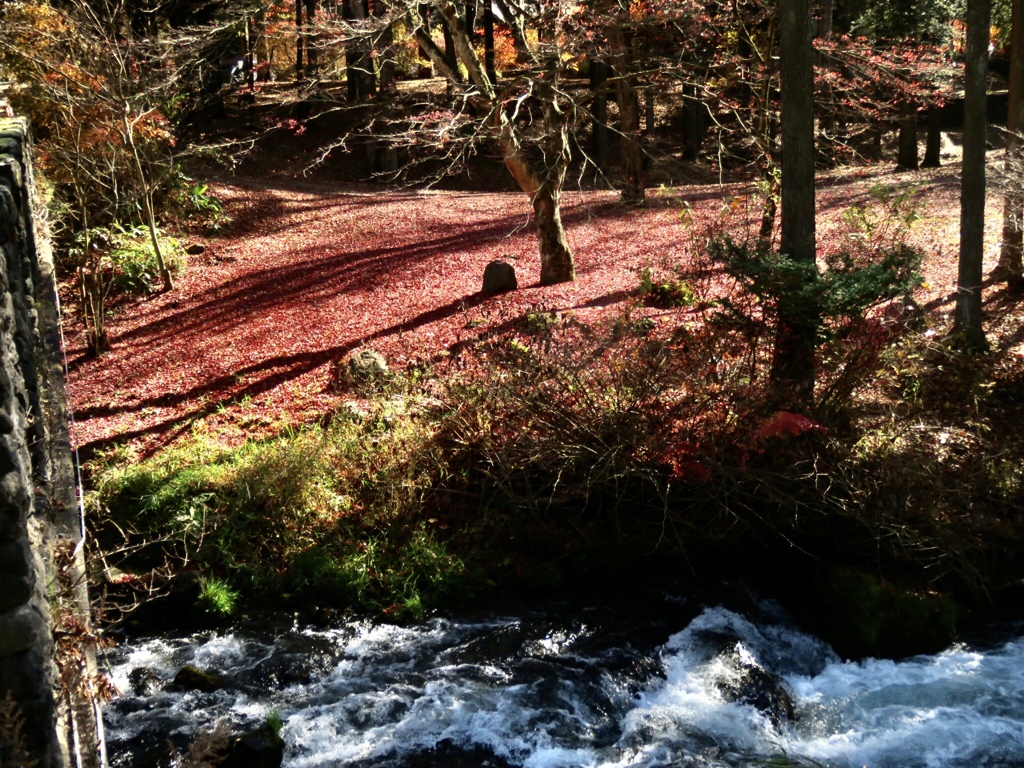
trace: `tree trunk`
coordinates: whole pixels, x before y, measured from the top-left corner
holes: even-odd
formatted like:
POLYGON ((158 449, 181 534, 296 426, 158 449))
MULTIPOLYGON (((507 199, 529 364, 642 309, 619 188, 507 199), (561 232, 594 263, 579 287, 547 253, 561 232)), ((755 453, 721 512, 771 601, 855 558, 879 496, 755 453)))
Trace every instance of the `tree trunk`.
POLYGON ((256 79, 255 62, 256 56, 255 52, 256 40, 256 26, 254 18, 248 16, 245 21, 244 36, 244 48, 243 71, 245 76, 246 84, 251 94, 254 92, 256 79))
POLYGON ((461 82, 462 78, 458 65, 458 58, 456 50, 456 46, 452 31, 452 26, 447 19, 442 19, 442 32, 444 43, 444 48, 445 56, 451 69, 455 74, 456 82, 461 82))
MULTIPOLYGON (((810 0, 779 0, 780 28, 782 176, 781 187, 781 251, 793 261, 808 266, 807 272, 797 280, 816 280, 815 200, 814 189, 814 102, 813 55, 810 0)), ((814 358, 818 313, 817 303, 800 297, 800 285, 792 285, 779 296, 778 320, 771 374, 773 381, 787 389, 797 402, 809 407, 813 401, 815 374, 814 358)))
POLYGON ((940 150, 941 152, 941 109, 935 106, 928 108, 927 119, 927 131, 925 155, 923 160, 922 167, 927 168, 940 167, 941 163, 940 150))
POLYGON ((986 83, 988 67, 990 0, 968 0, 966 16, 967 25, 966 36, 964 119, 961 200, 961 232, 957 299, 953 332, 960 344, 968 351, 981 351, 987 348, 982 323, 982 278, 984 243, 986 120, 986 83))
POLYGON ((272 75, 270 46, 267 39, 266 30, 266 10, 262 6, 254 16, 255 56, 256 79, 261 82, 269 81, 272 75))
POLYGON ((999 261, 993 276, 1008 283, 1012 289, 1024 289, 1024 265, 1021 258, 1024 253, 1024 143, 1021 139, 1021 133, 1024 129, 1024 0, 1013 0, 1011 28, 1006 160, 1005 164, 1007 188, 1004 193, 1004 205, 1002 235, 999 261))
POLYGON ((451 82, 458 82, 457 72, 451 68, 450 63, 442 50, 434 42, 428 31, 422 26, 416 29, 415 36, 421 52, 431 62, 433 71, 438 75, 445 78, 451 82))
POLYGON ((699 92, 696 85, 685 85, 684 90, 683 117, 683 160, 694 162, 698 160, 704 132, 703 121, 703 106, 699 98, 699 92))
POLYGON ((485 2, 483 12, 484 49, 485 55, 485 68, 489 80, 493 83, 497 83, 497 77, 495 59, 494 20, 493 5, 489 2, 485 2))
POLYGON ((918 170, 918 139, 916 110, 910 105, 903 107, 904 116, 899 125, 898 152, 897 165, 901 168, 911 170, 918 170))
POLYGON ((303 6, 303 0, 295 0, 294 16, 296 31, 296 46, 295 77, 296 83, 301 83, 304 79, 305 72, 304 59, 305 34, 303 24, 304 19, 303 6))
MULTIPOLYGON (((395 56, 395 50, 394 27, 393 23, 388 23, 378 34, 374 40, 374 49, 379 52, 374 54, 377 60, 377 67, 379 74, 379 95, 392 94, 397 91, 397 64, 395 56)), ((388 4, 382 0, 375 0, 374 7, 374 15, 379 18, 386 18, 389 10, 388 4)))
POLYGON ((817 27, 816 38, 826 40, 830 38, 832 29, 834 5, 834 0, 822 0, 820 10, 820 14, 817 27))
MULTIPOLYGON (((437 76, 435 60, 424 43, 429 40, 431 46, 434 46, 431 34, 431 26, 430 17, 431 7, 429 3, 423 2, 417 4, 417 13, 419 20, 419 24, 416 28, 414 34, 418 44, 421 57, 426 59, 431 62, 431 76, 437 76)), ((448 74, 443 74, 444 77, 448 78, 448 74)))
POLYGON ((512 128, 503 115, 499 142, 506 167, 522 190, 530 197, 534 211, 541 261, 541 285, 548 285, 575 280, 574 259, 566 239, 560 213, 560 193, 568 165, 569 153, 568 133, 563 129, 558 132, 559 139, 554 140, 562 145, 562 151, 553 168, 541 168, 530 161, 512 139, 512 128))
POLYGON ((608 37, 612 48, 616 95, 618 103, 618 128, 620 139, 621 173, 621 200, 628 204, 639 204, 644 201, 645 193, 643 174, 643 157, 640 139, 640 110, 639 99, 632 67, 629 42, 621 24, 615 24, 608 37))
POLYGON ((882 160, 882 141, 884 130, 883 123, 877 119, 872 119, 869 124, 868 132, 869 136, 869 145, 867 149, 867 154, 870 159, 878 161, 882 160))
POLYGON ((304 0, 305 4, 306 40, 305 44, 306 54, 306 73, 308 77, 315 78, 318 74, 318 41, 317 36, 314 31, 315 27, 315 19, 318 0, 304 0))
POLYGON ((159 244, 155 217, 153 195, 153 185, 147 180, 138 146, 134 137, 134 126, 128 115, 128 106, 126 103, 124 120, 125 130, 125 137, 131 150, 142 196, 143 207, 158 269, 162 279, 164 292, 173 290, 173 279, 165 260, 159 244))
POLYGON ((656 120, 655 111, 655 93, 653 88, 648 87, 644 89, 645 99, 645 123, 644 130, 649 135, 654 133, 656 120))
POLYGON ((571 281, 575 279, 574 259, 566 240, 560 213, 560 189, 553 184, 546 184, 533 196, 533 206, 541 259, 541 285, 548 285, 571 281))
POLYGON ((607 169, 609 150, 608 122, 607 107, 608 99, 606 82, 608 78, 608 65, 604 62, 591 57, 590 64, 590 85, 592 93, 591 113, 592 117, 591 154, 598 171, 603 171, 607 169))
MULTIPOLYGON (((375 92, 375 75, 373 69, 372 54, 366 40, 360 38, 346 43, 346 77, 348 98, 352 102, 360 102, 371 98, 375 92)), ((368 0, 344 0, 343 13, 345 19, 358 23, 366 20, 369 15, 368 0)))

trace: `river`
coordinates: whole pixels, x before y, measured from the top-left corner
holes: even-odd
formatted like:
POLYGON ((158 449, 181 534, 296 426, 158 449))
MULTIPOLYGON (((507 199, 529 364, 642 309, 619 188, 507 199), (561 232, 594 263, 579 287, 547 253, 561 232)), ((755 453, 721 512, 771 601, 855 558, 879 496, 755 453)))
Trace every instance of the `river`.
POLYGON ((169 738, 181 745, 224 718, 243 729, 280 716, 288 768, 463 766, 545 768, 699 766, 831 766, 837 768, 990 768, 1024 765, 1024 628, 1006 629, 984 641, 958 644, 941 653, 899 660, 842 661, 825 643, 800 631, 769 603, 747 617, 720 607, 703 608, 668 599, 654 620, 620 609, 553 606, 543 610, 433 618, 421 624, 405 626, 355 619, 313 624, 296 619, 278 626, 265 619, 243 622, 229 630, 200 632, 188 637, 153 637, 124 642, 106 656, 110 676, 124 694, 109 705, 106 719, 112 766, 138 765, 141 752, 169 738), (188 664, 224 674, 226 687, 212 692, 172 692, 162 686, 188 664))

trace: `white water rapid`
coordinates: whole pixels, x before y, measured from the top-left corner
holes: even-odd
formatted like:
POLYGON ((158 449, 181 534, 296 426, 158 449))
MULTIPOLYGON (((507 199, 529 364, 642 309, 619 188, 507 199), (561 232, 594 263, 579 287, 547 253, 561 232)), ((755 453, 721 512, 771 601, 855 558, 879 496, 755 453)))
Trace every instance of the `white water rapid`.
POLYGON ((282 718, 288 768, 470 766, 541 768, 608 768, 672 766, 833 766, 837 768, 1007 768, 1024 765, 1024 638, 998 642, 989 647, 955 646, 940 654, 897 661, 842 662, 825 644, 768 615, 755 622, 721 608, 706 609, 684 626, 644 628, 599 609, 468 620, 436 619, 415 627, 353 621, 328 629, 296 625, 140 641, 117 648, 109 656, 110 674, 123 695, 108 708, 107 726, 114 766, 143 766, 142 754, 169 739, 181 744, 221 719, 254 728, 274 712, 282 718), (165 690, 164 685, 186 664, 222 673, 225 687, 209 693, 165 690))

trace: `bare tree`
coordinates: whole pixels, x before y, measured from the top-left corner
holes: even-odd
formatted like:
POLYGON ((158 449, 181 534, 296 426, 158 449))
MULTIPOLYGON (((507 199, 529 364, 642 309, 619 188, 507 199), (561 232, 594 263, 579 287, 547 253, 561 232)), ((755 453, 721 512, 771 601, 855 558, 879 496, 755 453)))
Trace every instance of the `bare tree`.
POLYGON ((127 0, 69 0, 58 7, 40 6, 9 9, 0 28, 0 54, 16 80, 13 98, 43 136, 39 161, 54 185, 64 213, 63 224, 78 234, 67 239, 76 257, 90 342, 95 353, 105 346, 104 303, 109 287, 109 276, 103 274, 102 248, 93 237, 96 228, 141 220, 148 232, 164 290, 173 289, 172 275, 161 248, 157 220, 157 196, 166 183, 182 150, 173 133, 168 105, 192 87, 190 83, 210 47, 207 38, 194 29, 158 36, 136 36, 127 0))

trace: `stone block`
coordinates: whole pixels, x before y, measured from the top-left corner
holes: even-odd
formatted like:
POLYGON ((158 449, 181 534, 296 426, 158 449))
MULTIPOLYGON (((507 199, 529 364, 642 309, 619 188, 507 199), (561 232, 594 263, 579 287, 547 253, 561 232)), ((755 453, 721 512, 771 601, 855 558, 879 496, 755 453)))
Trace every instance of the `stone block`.
POLYGON ((31 557, 27 540, 20 539, 15 541, 0 543, 0 575, 19 577, 28 576, 31 557))
POLYGON ((28 601, 31 595, 33 586, 32 582, 27 576, 19 577, 0 573, 0 611, 8 611, 24 604, 28 601))
POLYGON ((0 656, 9 656, 29 649, 42 641, 46 634, 46 625, 41 615, 26 604, 16 609, 0 615, 0 656))
POLYGON ((24 535, 24 520, 29 510, 30 499, 18 472, 8 472, 0 477, 0 542, 16 541, 24 535))
POLYGON ((23 160, 23 152, 21 142, 16 139, 6 135, 0 135, 0 155, 13 157, 19 160, 23 160))
POLYGON ((516 290, 518 286, 514 267, 506 262, 499 260, 494 260, 487 265, 484 271, 482 293, 495 293, 516 290))
MULTIPOLYGON (((21 163, 10 157, 4 157, 0 156, 0 179, 3 179, 12 190, 24 190, 24 185, 23 171, 21 163)), ((22 198, 20 194, 15 193, 13 198, 18 199, 22 198)))

